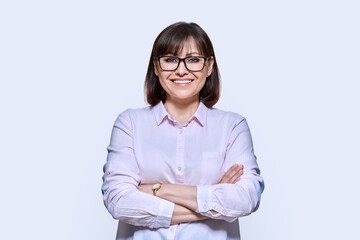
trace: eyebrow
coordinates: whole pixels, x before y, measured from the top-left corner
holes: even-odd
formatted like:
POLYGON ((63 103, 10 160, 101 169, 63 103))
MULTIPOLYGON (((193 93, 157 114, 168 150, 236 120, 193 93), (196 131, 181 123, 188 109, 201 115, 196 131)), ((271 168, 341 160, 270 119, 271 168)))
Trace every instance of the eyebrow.
MULTIPOLYGON (((168 52, 170 53, 167 53, 161 56, 178 56, 178 55, 172 52, 168 52)), ((186 57, 190 56, 194 54, 201 56, 201 54, 197 52, 190 52, 192 53, 188 53, 187 52, 186 57)))

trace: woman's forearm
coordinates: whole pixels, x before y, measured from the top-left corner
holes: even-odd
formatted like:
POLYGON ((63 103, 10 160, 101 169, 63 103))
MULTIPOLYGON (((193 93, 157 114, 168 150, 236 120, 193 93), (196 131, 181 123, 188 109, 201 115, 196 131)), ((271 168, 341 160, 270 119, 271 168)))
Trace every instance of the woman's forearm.
MULTIPOLYGON (((203 220, 208 218, 196 212, 198 208, 197 197, 197 186, 188 185, 172 184, 162 184, 160 189, 156 192, 156 196, 163 199, 167 200, 175 204, 175 205, 172 217, 171 224, 175 224, 189 222, 198 221, 203 220)), ((239 181, 240 177, 243 173, 243 166, 235 164, 229 169, 225 173, 219 183, 228 183, 233 184, 239 181)), ((152 188, 154 184, 144 184, 138 186, 138 191, 144 192, 148 194, 153 195, 152 188)), ((215 210, 213 213, 216 214, 215 210)))
POLYGON ((196 211, 197 207, 197 188, 198 187, 189 185, 169 184, 163 184, 161 188, 157 193, 157 196, 161 198, 182 206, 194 212, 196 211))
MULTIPOLYGON (((156 192, 156 196, 163 199, 167 200, 178 205, 180 205, 194 212, 196 211, 197 207, 197 188, 198 187, 189 185, 171 184, 162 184, 160 189, 156 192)), ((140 191, 153 195, 152 188, 153 185, 149 184, 145 184, 147 185, 140 185, 138 188, 140 191)))
POLYGON ((171 221, 171 225, 176 224, 192 222, 207 219, 207 217, 201 215, 189 209, 177 204, 175 204, 175 205, 172 218, 171 221))
MULTIPOLYGON (((182 206, 194 212, 198 209, 197 201, 197 186, 188 185, 172 184, 162 184, 161 188, 157 191, 156 196, 182 206)), ((233 184, 240 180, 240 177, 243 173, 243 166, 241 165, 234 164, 231 168, 226 171, 219 183, 229 183, 233 184)), ((146 185, 141 185, 137 188, 141 191, 152 195, 152 184, 144 184, 146 185)))
MULTIPOLYGON (((157 196, 163 199, 165 199, 174 203, 182 206, 193 211, 196 211, 198 207, 197 198, 197 186, 186 185, 174 184, 163 184, 161 188, 157 193, 157 196)), ((235 164, 229 169, 227 171, 223 176, 219 183, 229 183, 233 184, 240 180, 240 177, 243 173, 243 166, 235 164)))

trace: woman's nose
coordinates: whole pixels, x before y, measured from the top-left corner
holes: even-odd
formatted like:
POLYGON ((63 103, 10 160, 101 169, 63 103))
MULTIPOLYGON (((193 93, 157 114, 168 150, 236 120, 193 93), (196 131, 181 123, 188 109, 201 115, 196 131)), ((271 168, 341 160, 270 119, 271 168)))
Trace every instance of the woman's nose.
POLYGON ((186 68, 185 61, 183 60, 181 60, 177 69, 176 68, 176 73, 180 74, 181 75, 182 75, 188 72, 188 69, 186 68))

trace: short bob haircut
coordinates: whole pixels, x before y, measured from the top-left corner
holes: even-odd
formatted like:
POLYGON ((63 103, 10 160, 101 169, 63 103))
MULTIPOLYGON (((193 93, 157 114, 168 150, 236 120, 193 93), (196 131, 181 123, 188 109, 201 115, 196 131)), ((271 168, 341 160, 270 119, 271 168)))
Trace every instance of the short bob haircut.
POLYGON ((201 27, 195 23, 177 22, 167 27, 159 34, 154 43, 149 63, 144 85, 146 98, 147 102, 153 107, 161 101, 166 102, 166 95, 164 90, 160 84, 158 76, 155 75, 154 62, 156 62, 156 58, 162 55, 171 53, 172 54, 179 55, 185 43, 188 39, 193 38, 196 44, 198 49, 202 55, 209 58, 212 57, 213 61, 213 69, 211 75, 206 78, 206 82, 200 93, 200 100, 209 108, 213 107, 219 99, 220 95, 220 75, 212 43, 206 32, 201 27))

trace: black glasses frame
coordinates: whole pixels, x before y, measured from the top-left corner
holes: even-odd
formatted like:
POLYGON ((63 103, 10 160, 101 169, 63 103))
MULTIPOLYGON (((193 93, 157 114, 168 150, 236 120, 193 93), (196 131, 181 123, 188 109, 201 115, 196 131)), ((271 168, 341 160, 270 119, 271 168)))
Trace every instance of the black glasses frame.
POLYGON ((208 61, 209 57, 197 56, 191 56, 183 58, 181 58, 174 56, 158 56, 157 58, 160 68, 164 71, 176 71, 178 68, 181 62, 183 62, 186 69, 191 72, 199 72, 203 70, 207 61, 208 61), (175 58, 179 60, 178 63, 177 67, 172 70, 166 70, 162 68, 160 61, 161 58, 165 58, 163 57, 171 57, 175 58), (204 63, 201 69, 199 70, 191 70, 188 68, 185 60, 193 57, 200 58, 204 59, 204 63))

